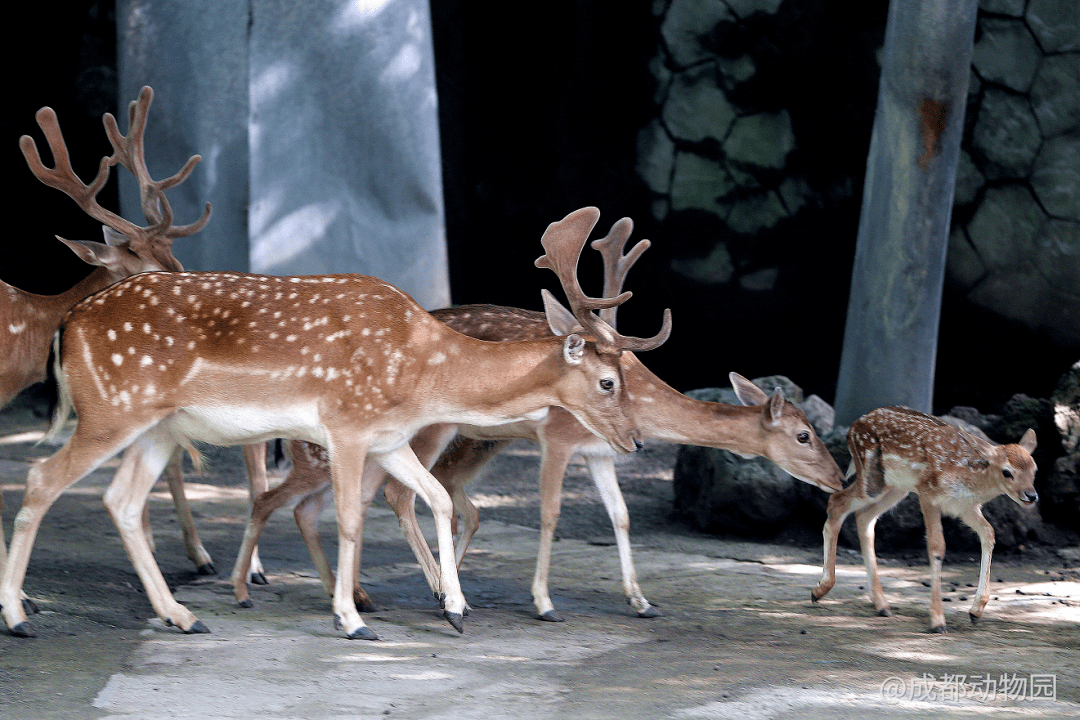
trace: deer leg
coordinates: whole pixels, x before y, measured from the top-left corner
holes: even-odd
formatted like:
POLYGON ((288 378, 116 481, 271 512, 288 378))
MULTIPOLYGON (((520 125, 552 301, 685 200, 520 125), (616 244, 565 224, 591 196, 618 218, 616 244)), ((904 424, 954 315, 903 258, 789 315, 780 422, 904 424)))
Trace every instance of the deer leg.
MULTIPOLYGON (((197 573, 201 575, 215 575, 216 571, 211 557, 202 544, 198 534, 192 512, 185 493, 182 464, 182 450, 178 449, 165 469, 165 476, 180 525, 187 556, 195 564, 197 573)), ((145 525, 146 533, 152 551, 154 549, 148 516, 145 525)))
POLYGON ((466 605, 458 578, 451 524, 453 504, 445 490, 417 458, 408 444, 390 451, 377 454, 376 459, 386 470, 420 495, 428 505, 434 516, 439 548, 440 584, 445 617, 458 632, 463 632, 463 621, 466 605))
POLYGON ((84 477, 131 442, 133 437, 124 437, 116 441, 117 434, 103 432, 95 439, 80 433, 78 428, 92 425, 88 419, 83 425, 78 426, 72 439, 53 455, 29 470, 22 506, 14 521, 12 538, 0 580, 0 610, 11 634, 30 638, 36 634, 27 622, 21 593, 34 541, 44 515, 63 491, 84 477))
MULTIPOLYGON (((40 610, 37 605, 20 590, 20 596, 23 607, 24 613, 29 614, 37 614, 40 610)), ((1 574, 5 565, 7 556, 6 547, 2 524, 0 524, 0 572, 1 574)), ((0 515, 2 515, 3 507, 3 493, 0 491, 0 515)))
MULTIPOLYGON (((266 465, 266 443, 257 443, 243 446, 243 456, 249 483, 249 494, 252 504, 259 495, 268 491, 269 483, 266 465)), ((252 548, 249 573, 249 581, 253 584, 264 585, 268 584, 258 552, 258 546, 252 548)))
POLYGON ((930 625, 929 632, 946 634, 946 625, 944 617, 942 600, 941 579, 942 568, 945 546, 941 521, 941 512, 939 508, 920 498, 920 503, 925 522, 927 546, 931 575, 931 596, 930 625))
POLYGON ((552 622, 562 622, 565 618, 555 610, 548 591, 552 547, 561 507, 561 495, 566 468, 575 448, 573 444, 547 441, 541 437, 542 454, 540 471, 541 521, 537 560, 531 589, 535 607, 540 619, 552 622))
MULTIPOLYGON (((328 596, 332 597, 334 588, 335 576, 321 543, 318 532, 318 519, 322 512, 328 505, 332 497, 332 487, 328 481, 324 487, 305 496, 296 506, 293 512, 294 518, 318 572, 321 581, 328 596)), ((368 611, 358 605, 358 609, 364 612, 368 611)))
POLYGON ((991 562, 991 558, 995 543, 995 534, 992 526, 982 514, 978 506, 972 506, 960 515, 960 519, 975 531, 979 537, 981 549, 980 572, 979 581, 975 599, 969 611, 969 616, 973 625, 980 619, 989 597, 988 581, 991 562))
POLYGON ((378 640, 378 636, 365 625, 356 608, 353 598, 354 588, 356 584, 356 539, 362 536, 364 518, 361 506, 362 487, 367 449, 366 444, 355 439, 331 437, 328 447, 339 535, 338 561, 332 602, 336 626, 343 629, 348 639, 378 640))
POLYGON ((629 514, 617 478, 614 457, 607 455, 593 456, 588 454, 585 459, 591 475, 610 517, 616 540, 622 573, 624 594, 628 603, 640 618, 650 618, 662 616, 661 612, 650 604, 643 594, 639 585, 633 561, 629 535, 629 514))
POLYGON ((435 597, 439 597, 441 592, 438 565, 419 526, 415 511, 415 501, 416 493, 392 476, 385 484, 384 495, 388 503, 397 516, 399 525, 406 540, 418 562, 427 582, 435 597))
POLYGON ((827 518, 823 528, 823 571, 819 583, 812 591, 811 600, 816 603, 828 593, 835 585, 835 567, 838 536, 845 519, 852 510, 852 505, 858 501, 859 483, 857 479, 852 485, 829 496, 827 508, 827 518))
POLYGON ((123 460, 105 494, 104 503, 119 532, 130 559, 145 588, 148 597, 157 615, 168 625, 176 625, 186 633, 203 633, 208 631, 195 615, 174 599, 147 543, 141 527, 141 514, 149 492, 177 449, 177 443, 168 430, 156 425, 135 441, 125 454, 123 460))
POLYGON ((908 491, 895 488, 887 488, 885 492, 871 503, 856 510, 855 515, 860 543, 860 548, 870 585, 870 597, 878 615, 887 617, 892 615, 891 609, 885 598, 878 571, 875 546, 875 528, 877 519, 885 512, 897 504, 907 495, 908 491))

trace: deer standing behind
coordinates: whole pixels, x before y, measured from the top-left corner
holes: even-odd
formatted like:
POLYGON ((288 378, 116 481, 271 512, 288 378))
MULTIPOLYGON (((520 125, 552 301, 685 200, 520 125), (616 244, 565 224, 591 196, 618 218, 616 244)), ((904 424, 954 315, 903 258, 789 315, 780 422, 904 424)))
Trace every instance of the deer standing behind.
MULTIPOLYGON (((614 457, 609 448, 570 414, 556 407, 542 419, 495 427, 458 426, 456 438, 440 457, 433 439, 446 431, 436 427, 418 435, 413 447, 450 494, 464 523, 455 547, 459 566, 478 525, 478 514, 463 488, 508 443, 521 437, 540 444, 541 532, 532 592, 537 613, 543 620, 562 621, 549 596, 548 579, 553 540, 560 510, 562 483, 571 456, 582 454, 614 527, 626 601, 640 618, 660 615, 644 596, 637 579, 629 538, 629 515, 617 481, 614 457)), ((633 414, 643 437, 662 441, 722 448, 745 455, 765 456, 794 476, 829 492, 841 489, 843 475, 799 408, 786 401, 778 387, 770 396, 737 373, 728 375, 744 407, 694 400, 676 391, 647 369, 631 352, 620 357, 633 414)), ((273 511, 296 498, 303 498, 293 512, 328 593, 335 582, 317 537, 317 517, 330 497, 324 450, 294 442, 290 449, 294 464, 284 482, 256 500, 232 578, 237 601, 244 607, 252 605, 244 580, 248 575, 246 558, 273 511)), ((518 340, 579 332, 578 319, 545 293, 546 313, 489 305, 471 305, 432 311, 434 316, 458 332, 487 340, 518 340)), ((592 243, 604 256, 604 296, 618 295, 630 268, 650 244, 641 240, 625 256, 622 251, 633 229, 628 217, 615 222, 607 236, 592 243)), ((416 522, 413 492, 391 478, 386 485, 386 495, 429 581, 436 571, 435 561, 416 522)), ((370 597, 358 585, 353 592, 360 607, 371 607, 370 597)), ((601 312, 602 319, 615 326, 614 308, 601 312)))
POLYGON ((1031 456, 1036 446, 1035 430, 1029 429, 1017 444, 996 445, 932 416, 903 407, 887 407, 872 411, 854 422, 847 436, 856 478, 851 485, 829 497, 827 521, 824 526, 824 565, 821 581, 812 591, 813 602, 819 601, 834 586, 837 539, 844 519, 851 511, 855 513, 862 555, 870 581, 870 597, 880 616, 892 615, 879 580, 874 545, 874 528, 878 517, 912 492, 917 493, 924 518, 931 576, 930 632, 946 633, 941 587, 941 571, 945 548, 941 522, 942 513, 957 517, 976 532, 981 544, 980 580, 969 615, 973 624, 981 617, 989 596, 989 573, 995 532, 981 512, 981 505, 1003 494, 1022 507, 1033 507, 1038 499, 1033 483, 1037 468, 1031 456))
POLYGON ((641 446, 629 412, 619 357, 624 350, 646 350, 663 343, 670 331, 670 312, 659 335, 650 339, 622 337, 591 312, 623 302, 631 295, 594 299, 582 294, 575 278, 577 257, 599 215, 595 208, 584 208, 549 226, 542 239, 548 261, 573 303, 574 313, 595 340, 576 335, 512 343, 492 343, 471 339, 444 326, 393 285, 364 275, 279 277, 222 272, 142 274, 116 284, 75 306, 57 336, 56 358, 62 405, 52 428, 58 429, 71 408, 79 415, 73 436, 57 453, 31 469, 0 585, 0 605, 9 630, 17 636, 33 635, 18 599, 36 533, 44 514, 61 492, 123 449, 129 448, 105 495, 105 502, 158 617, 188 633, 207 631, 204 625, 172 596, 153 557, 139 520, 150 488, 175 451, 201 441, 222 445, 255 443, 278 437, 315 442, 328 450, 339 526, 339 558, 333 605, 336 620, 348 638, 373 638, 352 601, 355 546, 364 522, 359 512, 365 461, 370 458, 424 498, 432 510, 439 539, 440 573, 435 590, 443 600, 445 618, 460 631, 466 606, 454 563, 450 499, 413 453, 408 443, 422 427, 439 423, 499 424, 543 417, 551 406, 562 406, 622 453, 641 446))
MULTIPOLYGON (((58 240, 94 269, 73 287, 57 295, 35 295, 0 281, 0 345, 5 349, 0 358, 0 408, 8 404, 21 390, 46 379, 48 355, 52 339, 64 316, 76 303, 120 280, 142 272, 158 270, 178 271, 184 268, 171 252, 174 238, 189 236, 203 229, 210 217, 209 202, 200 218, 190 224, 176 227, 164 191, 184 181, 202 157, 193 155, 175 175, 156 182, 146 168, 143 144, 147 118, 154 91, 146 86, 129 106, 127 137, 120 133, 115 117, 107 112, 102 121, 114 153, 101 159, 96 177, 87 185, 75 174, 56 114, 50 107, 42 107, 35 116, 53 156, 54 168, 45 167, 33 138, 25 134, 18 142, 31 173, 43 183, 70 196, 85 213, 102 224, 105 242, 58 240), (111 167, 118 164, 128 169, 137 179, 147 226, 140 226, 101 206, 96 197, 108 181, 111 167)), ((4 565, 6 550, 0 529, 0 567, 4 565)), ((176 497, 178 503, 187 506, 182 494, 176 497)), ((31 612, 35 609, 30 601, 24 601, 31 612)), ((0 511, 3 507, 3 497, 0 493, 0 511)), ((180 517, 191 516, 181 510, 180 517)))

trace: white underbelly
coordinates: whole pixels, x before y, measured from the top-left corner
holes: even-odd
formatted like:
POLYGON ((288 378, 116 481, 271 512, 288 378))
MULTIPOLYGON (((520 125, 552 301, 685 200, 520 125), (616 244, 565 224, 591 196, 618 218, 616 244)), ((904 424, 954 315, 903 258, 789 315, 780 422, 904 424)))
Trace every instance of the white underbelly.
POLYGON ((317 408, 313 405, 285 405, 274 408, 236 404, 208 407, 187 407, 179 409, 164 422, 177 437, 218 445, 233 445, 260 442, 276 438, 285 438, 306 440, 322 445, 326 444, 325 434, 320 423, 317 408))

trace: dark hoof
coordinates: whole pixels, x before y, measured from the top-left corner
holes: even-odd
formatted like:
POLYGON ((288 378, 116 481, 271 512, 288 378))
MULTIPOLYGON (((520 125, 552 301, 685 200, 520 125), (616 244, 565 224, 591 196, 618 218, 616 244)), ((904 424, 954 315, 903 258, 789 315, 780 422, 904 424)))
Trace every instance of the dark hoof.
POLYGON ((361 626, 351 633, 347 634, 347 638, 355 640, 357 639, 362 640, 377 641, 379 639, 376 633, 366 626, 361 626))
POLYGON ((564 622, 565 618, 555 611, 553 609, 538 615, 539 619, 544 621, 551 622, 564 622))
POLYGON ((10 634, 17 637, 31 638, 36 637, 36 633, 28 623, 24 621, 9 630, 10 634))
POLYGON ((970 621, 973 626, 978 624, 979 621, 981 617, 972 613, 969 613, 969 615, 970 621))
POLYGON ((929 628, 928 633, 935 634, 947 634, 946 625, 940 625, 929 628))
POLYGON ((257 585, 269 585, 268 581, 265 575, 260 572, 255 573, 250 573, 250 583, 257 585))
POLYGON ((360 599, 357 599, 354 604, 358 612, 363 613, 370 613, 374 612, 378 609, 373 602, 368 598, 364 598, 360 599))
POLYGON ((440 609, 445 609, 445 601, 446 597, 445 593, 440 593, 435 596, 438 600, 440 609))
POLYGON ((216 575, 217 573, 216 569, 212 563, 208 563, 197 566, 196 570, 197 574, 202 575, 216 575))
POLYGON ((811 600, 813 604, 817 604, 820 600, 820 598, 816 593, 816 592, 812 590, 811 593, 811 600))
POLYGON ((39 608, 30 598, 24 598, 21 600, 24 613, 29 614, 36 614, 40 612, 39 608))
POLYGON ((210 630, 200 621, 197 620, 191 627, 183 631, 186 634, 209 634, 210 630))
POLYGON ((459 633, 463 633, 463 618, 462 614, 450 612, 444 610, 444 617, 459 633))
POLYGON ((890 608, 882 608, 877 611, 877 615, 883 617, 892 617, 892 612, 890 608))
POLYGON ((637 617, 642 618, 650 618, 663 617, 663 613, 655 607, 651 606, 644 611, 637 613, 637 617))
POLYGON ((242 608, 252 608, 254 605, 252 600, 249 598, 239 601, 238 602, 238 606, 242 608))

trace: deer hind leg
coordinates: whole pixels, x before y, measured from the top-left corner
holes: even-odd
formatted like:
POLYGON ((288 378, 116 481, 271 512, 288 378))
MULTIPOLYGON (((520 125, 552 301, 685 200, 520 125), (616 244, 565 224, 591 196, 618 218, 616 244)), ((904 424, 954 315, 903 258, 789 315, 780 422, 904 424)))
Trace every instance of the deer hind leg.
POLYGON ((170 431, 158 425, 150 429, 137 439, 127 451, 104 497, 104 503, 119 532, 130 559, 145 588, 148 597, 157 615, 168 625, 176 625, 186 633, 201 633, 209 631, 190 611, 174 599, 154 558, 141 527, 141 514, 151 488, 172 457, 178 445, 170 431))
POLYGON ((650 618, 662 616, 661 612, 650 604, 643 594, 639 585, 633 561, 629 535, 629 514, 619 486, 613 456, 586 456, 586 462, 594 482, 599 491, 612 523, 619 555, 623 581, 623 589, 627 602, 640 618, 650 618))
POLYGON ((988 582, 991 562, 991 558, 995 543, 995 534, 993 528, 983 515, 978 506, 973 506, 960 515, 960 519, 977 533, 980 541, 981 550, 980 573, 978 586, 974 601, 969 612, 969 616, 973 625, 980 619, 989 597, 988 582))
POLYGON ((456 558, 459 568, 479 525, 479 514, 475 506, 464 491, 465 486, 478 475, 483 468, 504 448, 510 444, 511 440, 481 440, 459 436, 442 453, 434 464, 431 471, 434 476, 452 497, 456 512, 461 516, 462 524, 456 543, 456 558))
POLYGON ((860 543, 860 548, 870 585, 870 598, 879 616, 892 616, 891 608, 885 598, 878 571, 875 547, 875 529, 877 518, 900 502, 907 495, 908 491, 895 488, 889 488, 871 503, 855 511, 855 515, 860 543))
POLYGON ((945 634, 946 630, 942 600, 941 577, 945 546, 941 520, 941 509, 925 501, 920 495, 920 503, 923 514, 926 531, 927 548, 931 573, 931 596, 930 625, 929 632, 945 634))
MULTIPOLYGON (((215 575, 216 571, 212 558, 201 542, 189 503, 186 497, 182 466, 183 450, 177 449, 165 469, 165 475, 174 506, 180 525, 187 557, 195 564, 197 573, 201 575, 215 575)), ((146 534, 152 551, 154 549, 148 516, 145 523, 146 534)))
MULTIPOLYGON (((266 443, 257 443, 243 446, 243 456, 249 484, 249 493, 252 504, 258 496, 268 491, 269 485, 266 464, 266 443)), ((263 585, 267 584, 265 572, 258 554, 258 547, 254 546, 251 553, 249 573, 249 580, 252 584, 263 585)))
POLYGON ((52 456, 31 468, 28 474, 22 507, 15 518, 10 546, 0 579, 0 602, 3 617, 11 634, 31 638, 35 633, 27 622, 21 592, 35 538, 44 515, 63 491, 84 477, 131 442, 133 438, 104 432, 99 436, 109 440, 101 440, 85 436, 78 431, 85 424, 79 424, 71 440, 52 456))
MULTIPOLYGON (((28 614, 35 614, 40 611, 37 605, 28 597, 24 593, 20 591, 20 596, 23 607, 24 613, 28 614)), ((5 565, 7 556, 6 547, 2 524, 0 524, 0 572, 1 574, 5 565)), ((2 515, 4 505, 3 500, 3 493, 0 491, 0 515, 2 515)))

